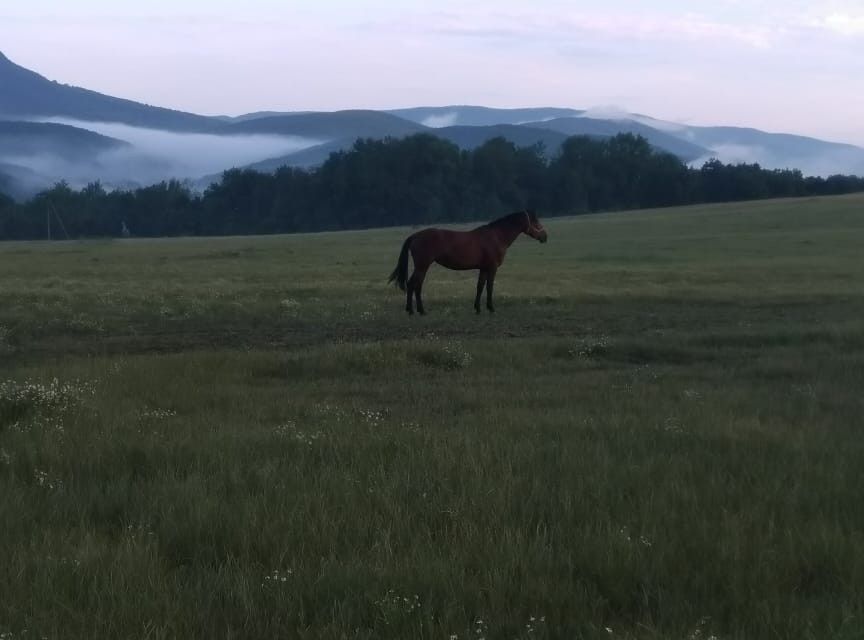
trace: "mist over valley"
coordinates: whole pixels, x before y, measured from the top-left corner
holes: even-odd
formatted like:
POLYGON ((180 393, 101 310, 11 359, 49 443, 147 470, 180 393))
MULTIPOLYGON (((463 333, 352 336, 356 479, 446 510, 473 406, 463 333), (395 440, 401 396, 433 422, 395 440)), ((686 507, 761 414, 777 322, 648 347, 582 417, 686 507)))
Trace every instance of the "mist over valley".
POLYGON ((224 170, 243 167, 271 173, 283 165, 311 169, 323 163, 334 152, 350 149, 358 139, 399 138, 425 132, 452 142, 463 149, 473 149, 498 136, 521 146, 541 145, 548 159, 554 157, 568 136, 583 135, 601 139, 624 133, 642 136, 656 149, 672 153, 693 167, 715 158, 726 163, 757 163, 766 169, 798 169, 806 175, 864 174, 864 148, 806 137, 737 127, 690 125, 662 120, 609 105, 583 109, 548 107, 505 109, 470 105, 401 108, 387 111, 349 110, 326 112, 294 112, 262 111, 235 116, 211 117, 142 104, 55 82, 0 56, 0 189, 21 200, 62 180, 76 188, 98 181, 107 189, 140 187, 171 179, 187 181, 199 190, 218 180, 224 170))

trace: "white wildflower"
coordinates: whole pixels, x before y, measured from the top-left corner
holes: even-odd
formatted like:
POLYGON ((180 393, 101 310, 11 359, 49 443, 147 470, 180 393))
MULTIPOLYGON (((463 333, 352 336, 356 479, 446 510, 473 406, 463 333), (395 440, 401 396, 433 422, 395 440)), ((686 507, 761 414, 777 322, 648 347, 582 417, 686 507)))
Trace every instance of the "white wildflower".
POLYGON ((51 490, 53 490, 62 487, 62 481, 52 477, 45 471, 36 469, 34 472, 34 478, 38 486, 51 490))
POLYGON ((302 431, 298 429, 294 421, 288 421, 279 425, 274 428, 274 433, 282 437, 293 440, 311 446, 316 442, 325 439, 326 435, 322 430, 310 431, 302 431))
POLYGON ((262 587, 266 585, 277 585, 286 583, 293 574, 293 570, 289 568, 287 569, 275 569, 269 574, 264 576, 262 584, 262 587))
POLYGON ((177 416, 177 411, 172 409, 156 408, 152 409, 145 409, 139 412, 138 417, 141 419, 146 419, 161 420, 177 416))
POLYGON ((369 410, 361 410, 357 411, 368 425, 376 427, 382 424, 385 416, 383 411, 369 410))

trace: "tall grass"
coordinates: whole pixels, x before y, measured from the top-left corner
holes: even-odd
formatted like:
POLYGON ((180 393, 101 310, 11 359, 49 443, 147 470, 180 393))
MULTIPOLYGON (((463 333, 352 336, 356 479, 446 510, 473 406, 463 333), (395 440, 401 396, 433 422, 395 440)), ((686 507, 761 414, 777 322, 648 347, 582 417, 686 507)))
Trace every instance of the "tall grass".
POLYGON ((400 296, 383 285, 404 230, 288 237, 5 245, 0 248, 0 633, 5 638, 745 638, 858 638, 864 636, 864 441, 861 437, 864 325, 861 199, 849 197, 696 208, 548 221, 550 244, 516 243, 498 277, 499 313, 474 317, 471 275, 434 270, 426 282, 427 318, 406 318, 400 296))

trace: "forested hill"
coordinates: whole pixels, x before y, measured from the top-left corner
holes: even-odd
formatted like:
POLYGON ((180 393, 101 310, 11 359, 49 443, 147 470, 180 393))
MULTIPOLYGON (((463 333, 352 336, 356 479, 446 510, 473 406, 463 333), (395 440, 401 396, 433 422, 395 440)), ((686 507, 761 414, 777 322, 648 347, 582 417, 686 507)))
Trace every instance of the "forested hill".
POLYGON ((64 117, 87 121, 122 122, 133 125, 175 131, 209 131, 220 125, 218 120, 202 116, 143 104, 102 94, 82 88, 51 81, 41 75, 14 63, 0 51, 0 119, 14 120, 22 118, 29 119, 44 117, 64 117))
POLYGON ((72 161, 85 161, 95 153, 129 147, 128 143, 81 128, 55 123, 0 121, 0 147, 6 156, 29 156, 42 154, 72 161))
POLYGON ((248 170, 230 170, 201 195, 176 180, 130 191, 107 191, 95 183, 77 192, 62 183, 21 205, 0 194, 0 239, 29 239, 46 237, 46 211, 62 219, 64 232, 71 237, 120 236, 124 226, 134 235, 145 236, 277 233, 468 221, 492 218, 530 205, 543 216, 775 197, 833 194, 864 190, 864 178, 847 176, 805 177, 798 170, 766 170, 754 164, 727 165, 713 159, 699 168, 690 168, 674 155, 655 150, 646 139, 626 133, 606 139, 577 136, 564 140, 559 153, 549 161, 541 146, 519 147, 499 137, 470 150, 463 150, 451 142, 425 133, 398 139, 358 141, 351 150, 333 153, 319 168, 308 170, 284 167, 271 174, 248 170))

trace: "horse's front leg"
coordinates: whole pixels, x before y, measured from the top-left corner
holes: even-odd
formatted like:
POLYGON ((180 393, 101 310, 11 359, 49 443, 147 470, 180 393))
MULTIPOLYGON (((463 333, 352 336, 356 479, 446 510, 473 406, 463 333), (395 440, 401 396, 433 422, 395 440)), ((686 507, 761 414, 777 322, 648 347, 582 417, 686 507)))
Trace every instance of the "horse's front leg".
POLYGON ((483 290, 487 280, 487 274, 482 268, 479 272, 478 277, 474 307, 477 314, 480 314, 481 310, 480 306, 480 302, 483 290))
POLYGON ((491 312, 495 311, 493 303, 493 291, 495 276, 497 270, 493 268, 488 271, 486 287, 487 297, 487 309, 491 312))

